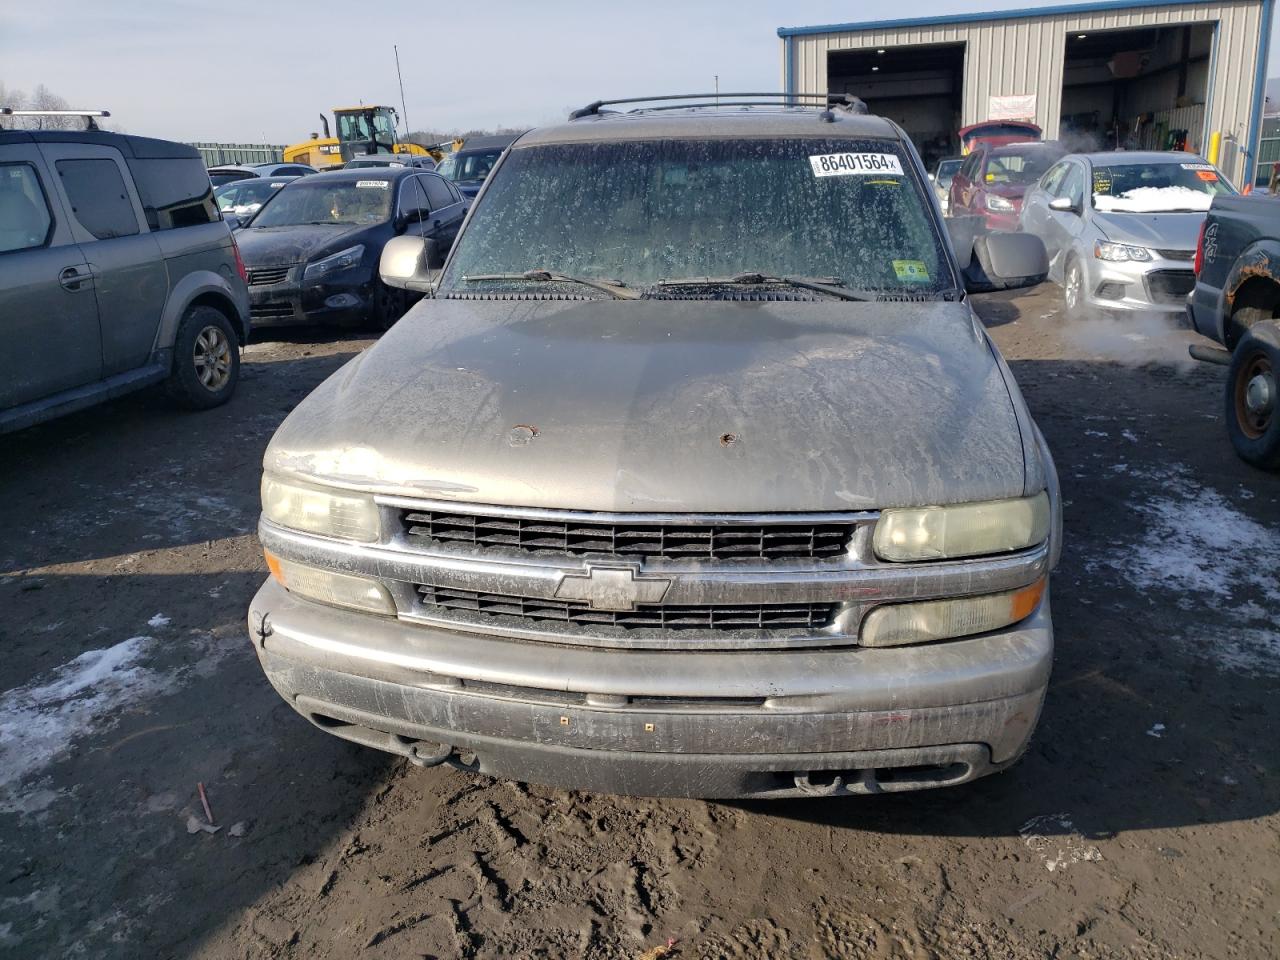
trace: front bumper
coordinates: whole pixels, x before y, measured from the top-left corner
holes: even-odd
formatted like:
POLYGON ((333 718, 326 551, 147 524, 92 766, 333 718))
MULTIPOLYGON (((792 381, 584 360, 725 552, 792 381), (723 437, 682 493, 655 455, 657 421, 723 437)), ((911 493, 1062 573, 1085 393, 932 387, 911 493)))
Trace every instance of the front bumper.
POLYGON ((1095 311, 1162 313, 1178 316, 1185 316, 1187 296, 1196 281, 1189 262, 1159 258, 1146 262, 1118 262, 1103 261, 1091 256, 1085 260, 1085 305, 1095 311))
POLYGON ((344 738, 428 763, 444 761, 489 775, 579 789, 635 795, 761 798, 891 792, 962 783, 1011 765, 1026 747, 1039 714, 1051 668, 1052 638, 1048 594, 1033 616, 1014 627, 974 638, 896 649, 843 648, 745 651, 625 650, 552 644, 466 633, 344 611, 295 597, 269 579, 251 603, 249 623, 257 654, 270 681, 292 707, 321 728, 344 738))
POLYGON ((302 264, 290 268, 286 279, 270 284, 253 284, 249 285, 250 317, 253 326, 297 324, 336 324, 364 322, 371 318, 373 309, 373 276, 362 270, 353 270, 321 283, 303 283, 301 279, 302 264))

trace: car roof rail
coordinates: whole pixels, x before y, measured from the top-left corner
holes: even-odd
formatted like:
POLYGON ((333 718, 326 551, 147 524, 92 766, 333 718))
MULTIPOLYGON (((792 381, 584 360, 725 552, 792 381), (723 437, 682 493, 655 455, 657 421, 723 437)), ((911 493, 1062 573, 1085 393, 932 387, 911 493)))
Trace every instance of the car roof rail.
POLYGON ((37 110, 17 109, 6 107, 0 107, 0 117, 79 117, 84 119, 86 123, 85 130, 98 130, 97 118, 106 118, 111 116, 110 112, 105 110, 37 110))
POLYGON ((865 114, 869 112, 865 102, 858 97, 845 93, 730 92, 681 94, 597 100, 569 113, 570 121, 606 113, 615 113, 620 111, 604 111, 603 107, 630 104, 656 104, 650 107, 636 108, 629 112, 686 109, 700 107, 785 106, 822 106, 824 117, 833 107, 855 114, 865 114))

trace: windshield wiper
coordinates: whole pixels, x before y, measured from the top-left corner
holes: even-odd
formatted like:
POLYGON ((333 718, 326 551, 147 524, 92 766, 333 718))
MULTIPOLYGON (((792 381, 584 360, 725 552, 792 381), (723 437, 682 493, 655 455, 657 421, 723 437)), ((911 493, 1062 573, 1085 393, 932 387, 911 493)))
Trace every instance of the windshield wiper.
POLYGON ((845 289, 843 280, 837 277, 773 276, 757 272, 745 272, 725 277, 709 277, 665 278, 658 281, 659 287, 692 286, 759 285, 775 284, 810 290, 848 301, 874 301, 877 297, 875 293, 845 289))
POLYGON ((622 281, 600 278, 587 278, 568 275, 544 269, 536 269, 518 273, 478 274, 463 277, 464 282, 489 281, 516 281, 520 280, 541 282, 554 281, 573 282, 608 294, 617 299, 637 299, 641 296, 638 291, 628 288, 622 281))

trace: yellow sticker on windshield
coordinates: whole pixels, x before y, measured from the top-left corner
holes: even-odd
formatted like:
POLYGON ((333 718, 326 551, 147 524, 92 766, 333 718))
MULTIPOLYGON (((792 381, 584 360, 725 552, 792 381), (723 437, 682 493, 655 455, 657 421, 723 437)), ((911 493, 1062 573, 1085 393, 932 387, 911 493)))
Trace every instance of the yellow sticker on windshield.
POLYGON ((926 282, 930 279, 927 267, 924 262, 916 260, 893 260, 893 266, 897 277, 900 281, 909 282, 926 282))

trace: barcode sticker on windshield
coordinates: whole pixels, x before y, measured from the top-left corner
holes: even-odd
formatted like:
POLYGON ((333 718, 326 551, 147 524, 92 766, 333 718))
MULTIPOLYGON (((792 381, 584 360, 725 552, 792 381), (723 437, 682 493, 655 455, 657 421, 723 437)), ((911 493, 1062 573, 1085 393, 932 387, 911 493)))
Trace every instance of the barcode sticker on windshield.
POLYGON ((1207 163, 1183 163, 1179 165, 1183 170, 1204 171, 1213 171, 1214 169, 1212 165, 1207 163))
POLYGON ((899 158, 895 154, 872 153, 837 153, 839 154, 812 155, 808 158, 815 177, 882 174, 894 174, 899 175, 903 173, 899 158))
POLYGON ((356 182, 355 186, 358 188, 380 188, 385 189, 389 187, 389 181, 385 180, 361 180, 356 182))

